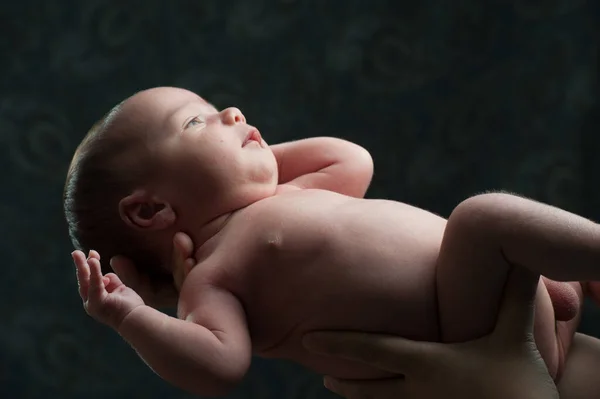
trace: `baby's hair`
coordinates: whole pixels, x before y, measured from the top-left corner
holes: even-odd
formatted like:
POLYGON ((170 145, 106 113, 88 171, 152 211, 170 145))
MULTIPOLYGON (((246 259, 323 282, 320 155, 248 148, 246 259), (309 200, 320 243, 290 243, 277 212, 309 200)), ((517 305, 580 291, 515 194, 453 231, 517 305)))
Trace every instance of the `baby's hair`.
POLYGON ((111 256, 120 255, 128 257, 142 270, 153 278, 170 280, 161 267, 159 254, 152 250, 139 234, 126 226, 119 214, 119 201, 130 193, 135 184, 150 176, 149 170, 142 170, 138 165, 144 164, 139 160, 131 159, 131 149, 140 142, 135 142, 132 135, 123 130, 115 120, 119 115, 123 102, 117 105, 91 127, 76 151, 67 174, 63 195, 64 212, 71 241, 75 248, 81 250, 87 255, 92 248, 100 253, 103 273, 113 272, 109 263, 111 256))

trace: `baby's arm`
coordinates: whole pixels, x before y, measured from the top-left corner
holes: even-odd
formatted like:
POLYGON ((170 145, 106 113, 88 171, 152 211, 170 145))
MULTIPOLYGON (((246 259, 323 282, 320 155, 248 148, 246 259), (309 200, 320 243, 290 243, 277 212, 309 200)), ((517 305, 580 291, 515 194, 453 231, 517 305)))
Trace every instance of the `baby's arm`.
POLYGON ((223 396, 243 379, 250 365, 251 357, 251 344, 243 309, 237 298, 229 292, 212 287, 202 287, 199 294, 191 294, 187 280, 179 303, 180 313, 186 321, 170 317, 147 306, 139 307, 125 318, 118 331, 124 339, 128 341, 150 368, 165 380, 178 387, 193 394, 203 396, 223 396), (191 302, 181 298, 194 297, 191 302))
POLYGON ((353 143, 340 139, 329 137, 316 137, 273 145, 271 148, 277 160, 279 171, 279 184, 286 184, 305 189, 324 189, 355 197, 363 198, 368 188, 373 174, 373 161, 367 150, 353 143))
POLYGON ((99 253, 91 250, 87 259, 82 251, 74 251, 72 255, 76 268, 79 290, 86 312, 92 317, 116 330, 138 353, 152 370, 164 379, 180 388, 198 395, 220 396, 226 393, 242 379, 249 367, 251 356, 251 343, 242 306, 232 294, 213 285, 208 286, 198 285, 194 278, 188 279, 182 288, 179 303, 180 315, 185 316, 186 321, 168 316, 146 305, 138 294, 125 284, 113 273, 102 276, 99 253))
POLYGON ((598 370, 600 370, 600 339, 588 336, 578 333, 575 336, 566 361, 566 366, 558 386, 561 399, 591 399, 600 397, 600 379, 598 379, 598 370))

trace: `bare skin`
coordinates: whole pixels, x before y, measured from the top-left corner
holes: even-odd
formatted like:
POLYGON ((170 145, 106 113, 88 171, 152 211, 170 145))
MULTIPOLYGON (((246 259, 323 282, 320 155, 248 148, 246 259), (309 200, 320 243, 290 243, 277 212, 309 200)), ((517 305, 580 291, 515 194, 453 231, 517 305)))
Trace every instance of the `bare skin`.
MULTIPOLYGON (((198 324, 221 330, 221 322, 233 323, 228 312, 214 302, 213 295, 229 295, 243 305, 244 313, 236 325, 251 332, 254 353, 266 357, 291 358, 318 372, 342 378, 368 378, 381 377, 380 373, 349 363, 308 354, 301 346, 302 335, 313 330, 356 330, 368 332, 384 332, 412 339, 449 342, 464 341, 482 336, 492 328, 484 322, 494 323, 499 297, 480 295, 480 287, 484 285, 489 293, 501 295, 509 262, 488 263, 488 269, 475 280, 453 278, 445 282, 441 273, 447 266, 462 265, 466 270, 455 268, 455 274, 471 272, 466 266, 476 267, 492 256, 485 244, 490 238, 480 234, 481 242, 474 237, 469 242, 482 250, 464 257, 460 253, 449 259, 440 244, 446 228, 446 221, 428 212, 392 201, 360 200, 325 191, 302 190, 263 200, 246 208, 233 216, 225 227, 195 256, 203 260, 191 270, 182 287, 179 303, 179 317, 202 314, 193 320, 198 324), (463 295, 444 300, 441 294, 445 288, 463 295), (457 325, 452 320, 462 320, 465 313, 471 316, 457 325)), ((562 349, 570 340, 558 341, 555 331, 555 314, 545 285, 540 283, 538 289, 536 335, 541 352, 555 377, 562 362, 562 349)), ((493 209, 509 201, 517 201, 514 208, 528 214, 540 207, 546 212, 545 206, 536 203, 532 209, 520 207, 530 203, 519 198, 501 194, 481 196, 482 203, 473 205, 473 211, 493 209)), ((521 251, 543 253, 553 248, 536 248, 533 236, 520 237, 522 244, 513 255, 520 262, 521 251)), ((533 265, 527 264, 534 271, 551 271, 556 262, 555 258, 542 258, 533 265)), ((573 246, 566 259, 572 258, 585 247, 573 246)), ((568 326, 575 326, 577 321, 573 319, 568 326)), ((562 224, 543 228, 560 228, 562 224)))
MULTIPOLYGON (((538 283, 538 276, 522 268, 513 267, 508 279, 494 330, 488 335, 471 341, 452 344, 444 344, 409 340, 396 336, 347 331, 311 332, 304 337, 303 342, 308 349, 320 354, 359 361, 395 374, 394 377, 376 380, 343 380, 325 376, 324 383, 327 388, 348 399, 373 398, 425 399, 430 398, 510 398, 545 399, 556 398, 567 399, 594 399, 600 396, 600 383, 596 377, 600 361, 600 339, 577 333, 568 354, 564 372, 557 387, 554 383, 534 341, 534 305, 538 283)), ((595 299, 598 290, 597 283, 585 288, 595 299)))
MULTIPOLYGON (((347 399, 375 398, 380 399, 435 399, 440 398, 485 399, 545 399, 558 398, 558 391, 534 343, 534 304, 538 283, 538 276, 522 268, 513 267, 508 277, 495 327, 489 335, 467 342, 448 344, 407 340, 397 336, 351 332, 313 332, 306 335, 303 342, 307 348, 321 354, 359 361, 396 374, 395 377, 378 380, 342 380, 329 377, 324 378, 325 387, 347 399)), ((595 396, 584 396, 591 399, 595 396)))
MULTIPOLYGON (((292 359, 318 372, 345 379, 381 378, 389 374, 360 363, 309 353, 300 343, 304 334, 316 330, 356 330, 397 335, 418 340, 453 342, 480 337, 493 330, 503 288, 512 263, 556 280, 600 279, 600 229, 592 222, 555 208, 505 194, 489 194, 471 198, 458 206, 447 221, 424 210, 394 201, 362 199, 372 176, 372 161, 364 149, 342 140, 319 138, 268 146, 261 137, 246 146, 246 139, 253 129, 236 108, 218 112, 187 92, 163 89, 136 96, 128 106, 146 115, 149 133, 153 125, 174 133, 166 135, 155 158, 164 164, 164 181, 136 189, 119 204, 125 226, 172 237, 178 231, 186 231, 194 242, 196 263, 182 283, 176 320, 149 307, 113 274, 102 280, 95 257, 74 253, 81 286, 97 294, 85 297, 88 313, 117 330, 157 374, 175 385, 199 395, 222 395, 241 380, 249 367, 251 355, 292 359), (139 209, 156 209, 151 215, 139 209)), ((554 378, 559 375, 577 322, 581 291, 578 284, 547 286, 543 281, 538 285, 535 340, 554 378), (556 309, 570 317, 568 332, 555 331, 556 309)), ((170 237, 164 244, 166 260, 173 248, 170 237)))

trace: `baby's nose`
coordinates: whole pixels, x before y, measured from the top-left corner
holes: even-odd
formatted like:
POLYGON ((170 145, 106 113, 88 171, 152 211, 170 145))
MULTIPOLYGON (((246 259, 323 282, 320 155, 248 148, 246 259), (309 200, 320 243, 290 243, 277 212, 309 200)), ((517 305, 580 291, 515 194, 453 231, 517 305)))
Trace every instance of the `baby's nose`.
POLYGON ((241 123, 246 123, 246 119, 242 113, 238 108, 234 107, 230 107, 225 109, 221 112, 222 118, 223 123, 231 125, 241 123))

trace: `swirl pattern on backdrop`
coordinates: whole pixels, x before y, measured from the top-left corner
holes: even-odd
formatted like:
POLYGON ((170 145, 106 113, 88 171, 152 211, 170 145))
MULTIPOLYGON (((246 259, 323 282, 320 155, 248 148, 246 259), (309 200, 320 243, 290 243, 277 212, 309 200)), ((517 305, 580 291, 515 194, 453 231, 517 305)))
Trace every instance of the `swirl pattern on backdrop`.
MULTIPOLYGON (((182 86, 194 90, 219 107, 238 106, 271 143, 323 134, 353 140, 370 150, 375 161, 375 176, 368 196, 402 200, 446 216, 459 201, 474 193, 495 189, 514 191, 600 220, 596 174, 583 166, 596 164, 598 149, 581 143, 597 143, 598 124, 589 122, 598 111, 598 61, 600 4, 583 0, 442 1, 276 0, 185 0, 168 2, 155 0, 110 1, 38 0, 26 2, 11 1, 0 4, 2 96, 0 100, 0 163, 4 170, 0 211, 4 267, 0 271, 3 322, 0 326, 0 398, 103 398, 107 397, 192 398, 158 379, 117 335, 87 318, 78 299, 61 201, 65 175, 72 153, 89 127, 117 102, 139 90, 158 85, 182 86)), ((257 359, 244 382, 229 398, 334 398, 322 385, 320 377, 290 363, 257 359)), ((600 336, 600 326, 585 318, 581 330, 600 336)))

